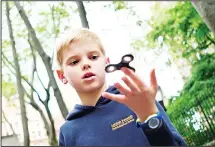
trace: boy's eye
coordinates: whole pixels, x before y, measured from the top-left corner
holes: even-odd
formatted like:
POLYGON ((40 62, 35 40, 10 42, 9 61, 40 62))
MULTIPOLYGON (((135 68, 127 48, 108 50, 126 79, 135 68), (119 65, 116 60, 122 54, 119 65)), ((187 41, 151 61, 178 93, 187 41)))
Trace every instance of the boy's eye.
POLYGON ((75 65, 80 61, 76 60, 73 60, 75 61, 71 61, 70 64, 71 65, 75 65))
POLYGON ((91 58, 92 59, 94 60, 98 58, 98 56, 96 55, 92 55, 91 58))

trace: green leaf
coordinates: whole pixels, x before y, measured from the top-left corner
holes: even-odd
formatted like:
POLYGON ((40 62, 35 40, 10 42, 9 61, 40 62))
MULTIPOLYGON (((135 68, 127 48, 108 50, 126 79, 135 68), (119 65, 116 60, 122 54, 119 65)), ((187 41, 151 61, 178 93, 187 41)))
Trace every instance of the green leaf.
POLYGON ((39 25, 35 27, 35 30, 40 33, 47 31, 46 30, 46 26, 44 25, 39 25))
POLYGON ((4 81, 3 79, 2 84, 2 94, 4 97, 9 99, 11 96, 15 95, 17 91, 16 88, 16 84, 14 82, 13 83, 9 77, 9 80, 8 81, 4 81))
POLYGON ((128 5, 127 2, 123 1, 113 1, 114 7, 116 12, 117 11, 124 9, 128 9, 128 5))
POLYGON ((171 54, 177 54, 178 57, 182 57, 186 59, 190 62, 195 63, 198 59, 194 55, 200 50, 204 50, 211 46, 214 39, 210 31, 197 12, 190 2, 178 2, 173 6, 168 9, 163 9, 157 4, 154 9, 156 13, 151 19, 149 23, 153 29, 146 35, 146 39, 150 42, 147 46, 150 48, 153 47, 158 47, 158 43, 157 40, 159 36, 162 36, 165 44, 169 47, 171 54), (192 44, 196 44, 195 48, 192 44), (210 36, 211 40, 207 38, 210 36))

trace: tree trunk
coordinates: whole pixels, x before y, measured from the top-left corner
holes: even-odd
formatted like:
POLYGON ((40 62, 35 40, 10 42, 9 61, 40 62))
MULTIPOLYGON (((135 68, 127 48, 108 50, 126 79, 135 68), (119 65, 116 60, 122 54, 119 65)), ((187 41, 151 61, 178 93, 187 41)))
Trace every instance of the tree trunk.
POLYGON ((51 61, 50 63, 51 59, 44 51, 43 48, 36 35, 35 31, 30 23, 30 22, 24 10, 20 5, 18 1, 16 1, 14 2, 18 11, 26 26, 28 31, 29 32, 32 39, 32 40, 34 47, 37 51, 42 59, 43 63, 44 63, 48 74, 49 80, 51 83, 52 89, 53 87, 54 94, 57 100, 58 105, 60 109, 62 115, 65 120, 68 114, 68 111, 66 106, 63 100, 60 90, 58 86, 52 70, 51 61))
POLYGON ((49 141, 50 145, 53 146, 57 146, 58 144, 55 131, 54 121, 52 115, 48 106, 48 102, 46 105, 45 103, 45 108, 47 112, 50 122, 50 133, 49 138, 50 136, 49 141))
POLYGON ((208 27, 212 32, 215 38, 215 0, 193 0, 192 3, 192 4, 199 14, 201 16, 208 27))
POLYGON ((49 108, 48 103, 50 101, 46 101, 44 102, 43 100, 42 104, 45 106, 46 112, 47 112, 50 123, 50 126, 42 110, 36 102, 34 101, 33 96, 32 94, 31 96, 28 97, 31 99, 30 105, 34 108, 40 113, 41 117, 43 120, 45 127, 47 135, 49 139, 49 144, 52 146, 57 146, 58 144, 55 131, 54 121, 49 108))
MULTIPOLYGON (((28 94, 24 87, 23 88, 27 96, 30 100, 30 102, 25 102, 29 104, 30 104, 33 108, 39 112, 44 123, 47 135, 49 139, 49 144, 53 146, 53 145, 55 146, 57 145, 57 141, 55 132, 54 121, 49 108, 48 105, 49 100, 42 101, 41 98, 38 98, 45 107, 46 111, 47 112, 50 123, 50 126, 42 110, 39 106, 34 100, 33 97, 33 93, 31 93, 31 95, 28 94)), ((32 72, 32 78, 31 83, 28 82, 26 78, 22 77, 19 78, 22 79, 31 87, 31 91, 32 90, 38 94, 38 97, 40 97, 37 91, 35 90, 33 86, 33 82, 34 72, 32 72)), ((3 62, 7 61, 9 65, 11 65, 15 70, 15 66, 13 66, 11 62, 6 58, 4 54, 2 54, 3 56, 3 62)), ((36 62, 34 59, 33 69, 33 71, 36 70, 34 67, 36 67, 36 62)), ((11 73, 15 75, 15 73, 11 70, 9 66, 8 65, 8 69, 12 72, 11 73)), ((34 53, 33 56, 34 58, 34 53)), ((50 96, 49 94, 48 96, 50 96)), ((49 99, 48 97, 47 99, 49 99)))
MULTIPOLYGON (((30 105, 37 111, 38 111, 44 123, 44 124, 46 131, 47 136, 49 136, 50 132, 49 129, 49 125, 47 120, 42 110, 39 106, 34 100, 34 96, 33 95, 34 91, 31 87, 31 92, 29 96, 30 101, 30 105)), ((32 71, 31 75, 32 75, 31 81, 31 85, 33 86, 34 80, 34 74, 36 70, 36 60, 34 54, 34 50, 32 48, 30 41, 30 35, 28 35, 28 40, 30 47, 30 48, 32 52, 33 60, 32 71)), ((22 78, 21 76, 20 78, 22 78)), ((27 94, 27 91, 26 92, 27 94)))
POLYGON ((32 106, 33 107, 39 112, 42 118, 45 125, 45 128, 47 132, 47 135, 49 139, 49 144, 52 146, 57 146, 58 144, 55 131, 54 121, 50 111, 47 105, 45 105, 45 108, 48 114, 49 119, 50 121, 50 125, 49 125, 43 112, 36 103, 36 106, 35 103, 30 103, 32 106))
POLYGON ((82 25, 84 28, 88 28, 89 30, 89 25, 87 20, 86 13, 84 5, 82 1, 76 1, 78 8, 79 14, 81 19, 82 25))
POLYGON ((12 26, 9 14, 9 5, 7 1, 6 4, 6 11, 8 26, 9 32, 12 48, 14 61, 16 74, 17 87, 18 91, 20 104, 21 112, 21 118, 23 127, 24 141, 24 146, 29 146, 30 144, 29 133, 28 124, 28 120, 26 114, 26 109, 24 99, 24 92, 21 81, 21 76, 20 69, 17 57, 18 57, 16 52, 15 43, 15 39, 14 41, 12 26))
MULTIPOLYGON (((34 89, 32 88, 31 87, 31 92, 29 96, 29 97, 31 101, 30 103, 32 107, 36 109, 40 114, 45 126, 47 137, 48 135, 49 141, 51 137, 50 136, 50 130, 51 132, 50 127, 48 121, 44 114, 42 110, 39 106, 34 100, 33 93, 34 93, 34 89)), ((34 74, 37 70, 36 59, 35 53, 31 42, 30 39, 30 34, 28 34, 28 43, 29 43, 32 54, 33 59, 33 63, 32 67, 33 66, 31 75, 32 75, 31 81, 31 85, 33 86, 34 78, 34 74)), ((43 85, 43 83, 40 84, 43 85)), ((42 104, 44 104, 43 102, 42 104)), ((49 145, 51 145, 50 143, 49 145)))
POLYGON ((36 102, 31 101, 30 104, 34 109, 38 111, 44 123, 44 124, 46 131, 48 137, 50 133, 49 129, 49 125, 44 113, 43 112, 42 110, 36 102))
MULTIPOLYGON (((46 123, 47 135, 49 139, 49 144, 52 146, 57 146, 58 144, 55 131, 54 121, 50 111, 49 106, 50 94, 49 92, 50 84, 48 84, 48 88, 46 89, 44 86, 44 85, 41 80, 40 79, 41 85, 43 85, 44 90, 45 90, 47 95, 46 96, 46 100, 42 101, 41 101, 44 106, 45 106, 46 112, 47 112, 50 123, 50 125, 48 124, 46 119, 44 115, 38 105, 34 102, 33 96, 33 90, 31 87, 31 102, 33 102, 37 105, 39 113, 40 113, 42 118, 43 118, 45 125, 46 123)), ((37 75, 40 80, 38 73, 36 61, 36 55, 35 55, 33 47, 30 39, 30 34, 29 37, 28 41, 32 52, 33 59, 33 63, 32 76, 31 83, 33 86, 34 77, 34 73, 37 72, 37 75)))
MULTIPOLYGON (((42 110, 39 106, 34 100, 33 98, 33 94, 31 94, 31 96, 28 94, 24 87, 23 88, 27 96, 28 98, 29 96, 30 102, 26 102, 26 103, 31 105, 35 110, 39 112, 44 123, 45 127, 45 128, 47 131, 47 137, 49 134, 49 125, 47 120, 42 110)), ((15 65, 14 67, 10 61, 8 61, 8 60, 5 56, 3 52, 2 55, 3 56, 2 61, 6 64, 8 63, 10 66, 11 65, 15 70, 15 65), (5 63, 5 60, 8 62, 6 63, 5 63)), ((11 72, 12 74, 16 75, 17 74, 13 72, 11 68, 10 70, 10 68, 8 65, 8 68, 11 72)), ((22 79, 27 83, 29 84, 29 82, 27 82, 27 81, 24 77, 20 77, 20 79, 22 79)), ((30 84, 29 86, 31 87, 30 84)))

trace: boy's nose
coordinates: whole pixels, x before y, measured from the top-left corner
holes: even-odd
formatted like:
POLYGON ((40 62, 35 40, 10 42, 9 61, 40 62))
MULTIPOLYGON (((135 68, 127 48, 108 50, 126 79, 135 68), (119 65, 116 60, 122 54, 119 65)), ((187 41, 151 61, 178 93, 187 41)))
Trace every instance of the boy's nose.
POLYGON ((88 64, 84 64, 83 66, 83 70, 89 69, 91 66, 88 64))
POLYGON ((91 68, 91 64, 89 59, 87 58, 89 57, 86 57, 82 59, 82 70, 86 70, 90 68, 91 68))

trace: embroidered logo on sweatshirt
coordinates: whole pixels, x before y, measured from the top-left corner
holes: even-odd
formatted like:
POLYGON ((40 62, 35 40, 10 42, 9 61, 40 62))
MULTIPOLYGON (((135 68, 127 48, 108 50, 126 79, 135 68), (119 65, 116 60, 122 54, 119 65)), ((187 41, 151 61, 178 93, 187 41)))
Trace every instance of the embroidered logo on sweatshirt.
POLYGON ((129 116, 113 124, 111 124, 112 130, 115 130, 120 128, 134 121, 134 119, 133 115, 129 115, 129 116))

